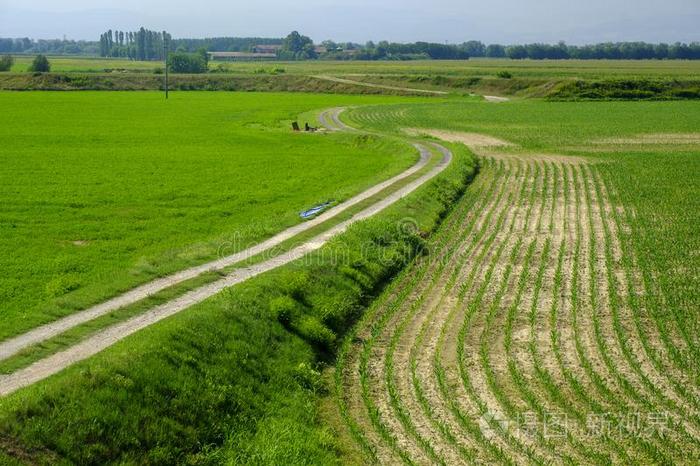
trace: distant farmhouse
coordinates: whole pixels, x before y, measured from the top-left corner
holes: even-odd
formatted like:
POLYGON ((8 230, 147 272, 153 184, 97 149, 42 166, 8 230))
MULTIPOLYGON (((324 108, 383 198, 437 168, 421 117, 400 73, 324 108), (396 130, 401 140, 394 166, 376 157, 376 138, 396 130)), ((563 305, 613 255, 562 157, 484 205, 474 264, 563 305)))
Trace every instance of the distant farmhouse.
POLYGON ((252 51, 253 53, 266 54, 276 54, 281 50, 282 46, 283 45, 257 45, 253 47, 252 51))
MULTIPOLYGON (((258 61, 275 60, 278 56, 278 52, 282 49, 282 45, 257 45, 252 48, 250 52, 208 52, 211 61, 258 61)), ((315 46, 314 50, 319 55, 328 52, 327 48, 323 46, 315 46)))
POLYGON ((250 52, 208 52, 211 61, 255 61, 276 60, 278 51, 283 47, 280 45, 257 45, 252 48, 250 52))
POLYGON ((257 61, 274 60, 278 57, 276 53, 266 53, 244 52, 208 52, 211 61, 257 61))

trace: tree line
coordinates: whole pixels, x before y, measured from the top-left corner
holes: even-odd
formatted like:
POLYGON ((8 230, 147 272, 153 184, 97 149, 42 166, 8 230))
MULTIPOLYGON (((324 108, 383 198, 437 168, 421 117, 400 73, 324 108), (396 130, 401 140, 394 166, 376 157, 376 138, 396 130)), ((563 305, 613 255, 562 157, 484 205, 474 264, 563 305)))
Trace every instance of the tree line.
POLYGON ((148 61, 160 61, 164 59, 164 43, 172 39, 170 35, 165 31, 159 32, 146 29, 142 26, 139 30, 130 32, 121 31, 117 30, 113 31, 111 29, 101 35, 99 42, 100 57, 128 58, 133 60, 148 61))
POLYGON ((327 40, 323 45, 329 50, 324 58, 366 60, 409 59, 421 58, 432 59, 462 59, 474 57, 544 60, 581 59, 607 59, 611 60, 630 59, 638 60, 649 59, 674 59, 695 60, 700 59, 700 43, 653 44, 642 42, 603 43, 583 46, 569 45, 562 42, 555 44, 538 43, 518 45, 485 44, 479 41, 469 41, 461 44, 451 45, 435 44, 420 42, 409 44, 383 42, 375 43, 371 41, 364 45, 354 44, 338 44, 327 40))
POLYGON ((250 52, 257 45, 281 45, 277 58, 288 60, 326 59, 355 60, 464 59, 474 57, 549 60, 574 59, 671 59, 700 60, 700 43, 661 43, 631 42, 603 43, 579 46, 562 43, 550 44, 539 43, 507 45, 495 44, 485 44, 479 41, 470 41, 459 44, 442 44, 425 42, 399 43, 384 41, 376 43, 371 41, 364 44, 324 41, 320 50, 310 38, 295 31, 285 38, 248 38, 226 37, 198 39, 173 39, 165 32, 152 31, 142 27, 136 31, 107 30, 97 42, 64 40, 34 40, 27 38, 0 38, 0 54, 99 55, 103 57, 117 57, 135 60, 162 60, 164 37, 169 39, 171 50, 192 53, 202 49, 213 51, 250 52))
POLYGON ((700 43, 653 44, 642 42, 621 42, 619 43, 607 43, 579 46, 573 46, 560 43, 555 45, 547 44, 532 44, 511 46, 505 48, 505 56, 512 59, 532 59, 536 60, 547 59, 579 59, 584 60, 597 59, 620 60, 624 59, 639 60, 665 59, 678 60, 700 60, 700 43))
POLYGON ((99 52, 99 43, 92 41, 86 41, 64 40, 59 39, 51 40, 35 40, 26 38, 0 38, 0 54, 40 54, 63 55, 97 55, 99 52))
MULTIPOLYGON (((471 56, 466 49, 459 45, 451 45, 425 42, 405 43, 390 43, 386 41, 382 41, 376 44, 370 40, 364 47, 356 48, 356 51, 349 54, 352 58, 364 60, 409 59, 433 59, 437 60, 446 59, 467 59, 471 56)), ((339 54, 337 47, 335 55, 339 54)), ((344 49, 342 53, 348 53, 344 49)))

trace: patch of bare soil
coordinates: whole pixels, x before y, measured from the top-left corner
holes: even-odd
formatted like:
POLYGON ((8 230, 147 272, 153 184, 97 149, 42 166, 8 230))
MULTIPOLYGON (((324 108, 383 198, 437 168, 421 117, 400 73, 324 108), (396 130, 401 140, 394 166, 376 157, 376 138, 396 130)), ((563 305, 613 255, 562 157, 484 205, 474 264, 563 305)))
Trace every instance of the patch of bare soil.
POLYGON ((501 147, 514 146, 512 143, 487 135, 482 134, 440 130, 430 129, 408 128, 404 130, 408 135, 417 136, 425 135, 437 138, 448 142, 461 143, 466 145, 471 148, 501 147))
POLYGON ((593 141, 593 144, 602 145, 673 145, 700 144, 700 133, 655 133, 653 134, 641 134, 630 137, 618 138, 606 138, 593 141))
POLYGON ((399 91, 410 93, 438 95, 446 95, 449 93, 445 91, 429 90, 423 89, 394 86, 378 84, 355 80, 326 75, 316 75, 310 77, 317 79, 345 84, 349 84, 366 87, 399 91))
POLYGON ((0 435, 0 450, 10 457, 25 465, 58 464, 58 456, 52 451, 47 449, 29 448, 15 441, 8 436, 0 435))
POLYGON ((476 151, 479 156, 500 159, 508 159, 519 160, 525 162, 555 162, 561 164, 586 164, 590 162, 581 157, 553 154, 525 153, 505 153, 489 151, 476 151))
POLYGON ((473 152, 480 156, 504 160, 517 160, 525 162, 553 162, 571 164, 591 163, 586 158, 556 154, 519 152, 504 152, 497 150, 506 148, 517 149, 518 145, 489 135, 474 133, 431 129, 413 128, 405 128, 404 132, 413 136, 428 136, 440 139, 444 141, 463 144, 470 148, 473 152))
POLYGON ((488 102, 495 103, 501 103, 509 101, 511 99, 504 97, 496 96, 484 95, 484 100, 488 102))

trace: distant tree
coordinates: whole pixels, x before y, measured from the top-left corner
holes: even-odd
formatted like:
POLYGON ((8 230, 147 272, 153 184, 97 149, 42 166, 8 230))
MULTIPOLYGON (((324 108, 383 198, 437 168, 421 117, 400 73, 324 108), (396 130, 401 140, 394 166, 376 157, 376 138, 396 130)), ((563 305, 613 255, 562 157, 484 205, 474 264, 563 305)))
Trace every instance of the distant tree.
POLYGON ((137 59, 142 61, 146 59, 146 31, 144 27, 141 27, 136 33, 136 55, 137 59))
POLYGON ((339 47, 339 45, 335 42, 331 40, 324 40, 321 44, 321 46, 325 47, 329 52, 332 51, 336 51, 339 47))
POLYGON ((145 30, 145 59, 150 60, 154 57, 154 52, 153 33, 149 30, 145 30))
POLYGON ((506 54, 505 47, 501 45, 497 44, 491 44, 486 47, 485 56, 491 58, 505 58, 506 54))
POLYGON ((524 59, 528 57, 528 51, 526 47, 521 45, 517 45, 513 46, 506 47, 506 57, 513 59, 524 59))
POLYGON ((14 44, 14 40, 9 38, 0 38, 0 53, 8 53, 13 51, 14 44))
POLYGON ((207 66, 205 60, 200 54, 194 53, 195 54, 187 53, 177 52, 170 55, 168 60, 169 70, 175 73, 181 73, 194 74, 205 73, 207 70, 207 66))
POLYGON ((40 54, 36 56, 29 68, 29 72, 50 72, 50 65, 49 61, 45 56, 40 54))
POLYGON ((484 57, 486 54, 486 46, 482 42, 473 40, 462 44, 461 48, 471 57, 484 57))
POLYGON ((303 36, 298 31, 292 31, 283 41, 280 53, 280 58, 293 59, 304 59, 317 58, 312 39, 307 36, 303 36))
POLYGON ((377 45, 375 53, 375 56, 379 59, 384 58, 388 56, 390 52, 389 51, 390 45, 388 41, 380 41, 377 45))
POLYGON ((10 71, 14 63, 14 59, 12 56, 8 54, 9 55, 5 55, 0 58, 0 72, 3 72, 10 71))
POLYGON ((654 50, 655 54, 655 58, 659 59, 663 59, 668 58, 669 51, 669 47, 668 44, 662 43, 655 45, 654 50))
POLYGON ((206 48, 204 47, 200 47, 197 51, 196 53, 201 57, 207 67, 208 67, 209 59, 209 55, 206 48))

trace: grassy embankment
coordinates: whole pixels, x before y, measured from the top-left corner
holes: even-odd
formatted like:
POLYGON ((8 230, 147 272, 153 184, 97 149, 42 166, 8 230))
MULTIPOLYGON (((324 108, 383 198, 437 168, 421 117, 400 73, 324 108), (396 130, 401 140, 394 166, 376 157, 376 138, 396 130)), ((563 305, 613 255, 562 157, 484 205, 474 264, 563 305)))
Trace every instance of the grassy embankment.
MULTIPOLYGON (((375 94, 408 94, 404 92, 320 80, 312 77, 319 75, 341 76, 355 80, 384 85, 446 91, 459 94, 471 93, 504 95, 518 97, 542 97, 561 100, 679 100, 700 98, 700 82, 697 78, 700 63, 692 61, 525 61, 475 59, 464 61, 354 62, 211 62, 209 75, 173 75, 171 87, 178 90, 281 91, 375 94)), ((153 90, 163 88, 163 75, 154 74, 161 64, 150 62, 130 62, 125 60, 55 57, 53 73, 45 75, 27 74, 28 57, 20 57, 12 72, 0 75, 0 89, 15 90, 153 90)))

